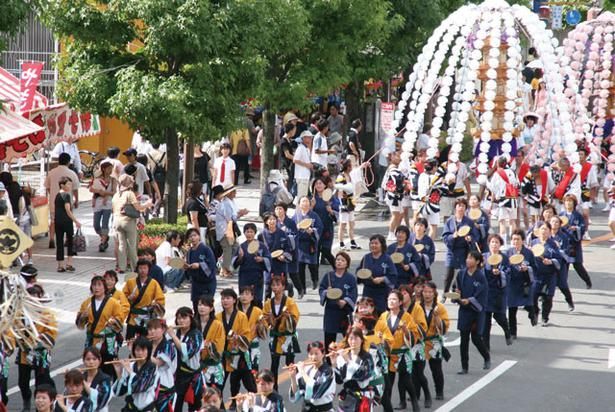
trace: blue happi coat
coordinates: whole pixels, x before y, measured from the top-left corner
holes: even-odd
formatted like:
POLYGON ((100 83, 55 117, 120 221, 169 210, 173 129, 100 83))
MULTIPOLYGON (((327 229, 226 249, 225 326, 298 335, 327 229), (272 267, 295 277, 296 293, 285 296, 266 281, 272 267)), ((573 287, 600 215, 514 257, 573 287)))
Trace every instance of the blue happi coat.
POLYGON ((461 220, 462 221, 457 222, 455 216, 448 219, 444 226, 442 237, 447 249, 446 258, 445 263, 446 267, 451 267, 455 269, 459 269, 465 267, 465 260, 468 253, 479 239, 479 230, 474 226, 474 222, 465 215, 461 220), (466 241, 465 238, 459 237, 454 237, 454 233, 463 226, 468 226, 472 229, 468 235, 472 238, 471 242, 466 241))
POLYGON ((345 334, 348 328, 358 295, 356 277, 352 274, 348 272, 344 273, 340 278, 334 271, 330 271, 322 277, 319 286, 320 305, 324 307, 323 325, 325 333, 340 333, 345 334), (329 287, 341 289, 343 294, 340 299, 346 301, 346 305, 342 308, 339 307, 338 300, 331 300, 326 297, 326 292, 329 287))
POLYGON ((569 220, 568 225, 563 228, 570 237, 568 247, 565 251, 568 263, 575 263, 577 262, 582 263, 583 259, 582 240, 587 230, 584 218, 579 212, 575 211, 571 213, 564 211, 559 216, 566 216, 569 220))
MULTIPOLYGON (((557 283, 557 279, 561 270, 564 259, 560 252, 557 243, 550 237, 544 244, 545 251, 542 258, 536 258, 536 279, 534 293, 553 297, 557 283), (552 264, 548 265, 543 263, 543 258, 552 260, 552 264)), ((533 245, 540 243, 540 239, 536 239, 531 243, 533 245)))
POLYGON ((323 227, 319 242, 319 248, 326 248, 330 249, 333 245, 334 233, 334 224, 335 214, 330 214, 327 210, 327 203, 319 195, 315 195, 313 199, 315 204, 314 205, 313 210, 319 217, 322 223, 323 227))
POLYGON ((425 247, 421 252, 417 252, 419 257, 419 261, 417 263, 417 268, 420 276, 425 276, 430 279, 432 278, 431 273, 431 266, 435 260, 435 254, 436 250, 435 245, 433 241, 428 235, 424 235, 421 239, 415 238, 417 237, 412 233, 409 242, 415 246, 415 250, 417 244, 421 244, 425 247))
POLYGON ((358 283, 364 283, 363 297, 369 297, 373 299, 378 313, 381 313, 387 310, 386 300, 389 292, 394 288, 397 283, 397 272, 395 266, 389 256, 385 253, 376 258, 371 253, 367 253, 362 259, 358 269, 366 268, 372 271, 372 278, 383 277, 385 278, 384 282, 376 285, 371 278, 366 280, 361 279, 357 279, 358 283))
POLYGON ((421 259, 413 245, 411 243, 407 242, 400 248, 396 242, 388 246, 387 253, 390 257, 394 253, 400 253, 405 257, 401 264, 395 264, 397 272, 397 281, 396 286, 405 285, 410 284, 413 279, 419 276, 419 272, 418 265, 421 259), (409 265, 409 270, 404 270, 404 265, 409 265))
POLYGON ((286 235, 289 243, 290 251, 292 256, 292 260, 288 264, 288 273, 298 273, 298 261, 297 238, 297 229, 295 221, 287 216, 286 216, 283 222, 278 221, 278 226, 286 235))
POLYGON ((510 265, 510 271, 508 291, 508 307, 533 306, 533 290, 535 281, 536 265, 535 259, 533 253, 524 245, 518 253, 514 248, 509 248, 506 254, 509 258, 513 255, 519 253, 523 255, 525 261, 520 265, 510 265), (525 265, 527 270, 521 271, 521 265, 525 265))
POLYGON ((502 262, 497 267, 499 270, 499 275, 495 275, 494 272, 495 267, 491 266, 487 261, 487 258, 492 254, 489 252, 483 254, 485 263, 484 270, 488 285, 488 296, 486 312, 497 313, 505 313, 508 307, 508 301, 507 303, 508 293, 509 273, 510 269, 507 256, 502 254, 502 262))
POLYGON ((297 251, 297 258, 299 263, 318 264, 318 256, 317 252, 321 235, 323 231, 323 225, 321 219, 315 212, 311 211, 304 215, 301 210, 297 210, 293 218, 296 225, 304 219, 309 218, 313 220, 312 227, 313 231, 311 235, 305 230, 301 230, 297 229, 296 243, 297 251))
POLYGON ((471 331, 474 324, 479 335, 483 335, 486 315, 485 311, 488 299, 488 286, 486 277, 482 269, 478 268, 471 276, 466 268, 462 268, 457 275, 457 286, 461 295, 461 299, 469 299, 469 305, 460 305, 458 313, 458 331, 471 331))
POLYGON ((287 276, 289 272, 288 268, 293 256, 291 243, 286 233, 280 228, 276 228, 275 232, 270 232, 266 227, 259 236, 259 240, 265 244, 270 252, 281 250, 284 252, 283 256, 285 260, 281 260, 278 258, 271 258, 271 264, 270 275, 283 275, 287 276))

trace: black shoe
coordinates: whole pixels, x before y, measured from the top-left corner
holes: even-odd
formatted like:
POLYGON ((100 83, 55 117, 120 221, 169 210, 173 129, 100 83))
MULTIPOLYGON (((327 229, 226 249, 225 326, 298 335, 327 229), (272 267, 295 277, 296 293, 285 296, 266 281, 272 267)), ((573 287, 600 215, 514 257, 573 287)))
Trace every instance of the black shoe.
POLYGON ((393 409, 398 410, 406 410, 407 408, 407 404, 405 403, 401 403, 393 409))
POLYGON ((491 367, 491 361, 489 360, 485 360, 487 361, 484 361, 483 369, 485 370, 489 370, 491 367))
POLYGON ((444 398, 443 394, 436 394, 435 397, 436 400, 443 400, 444 398))
MULTIPOLYGON (((513 339, 512 337, 508 337, 507 339, 506 337, 506 342, 507 346, 509 346, 513 344, 513 339)), ((516 336, 515 337, 516 339, 516 336)))
POLYGON ((298 298, 299 300, 303 299, 304 295, 304 293, 302 290, 300 293, 299 291, 298 298))
POLYGON ((460 375, 467 375, 468 373, 468 369, 462 369, 458 371, 457 374, 460 375))
POLYGON ((517 340, 517 335, 511 335, 511 337, 513 340, 517 340))
POLYGON ((592 289, 592 283, 591 281, 587 283, 586 284, 586 288, 589 289, 587 290, 592 289))
POLYGON ((247 180, 243 182, 245 183, 243 184, 251 184, 251 180, 247 180))
POLYGON ((54 249, 56 247, 55 244, 54 240, 50 240, 49 242, 49 246, 47 246, 51 249, 54 249))
POLYGON ((412 402, 412 411, 415 412, 420 412, 420 407, 418 401, 414 401, 416 402, 412 402))
POLYGON ((430 398, 426 398, 424 402, 424 407, 427 408, 431 408, 432 406, 432 399, 430 398))
POLYGON ((531 321, 531 325, 533 326, 536 326, 538 323, 538 315, 536 315, 530 318, 531 321))
POLYGON ((102 242, 99 246, 98 251, 100 252, 104 252, 105 250, 104 242, 103 244, 102 242))
POLYGON ((351 240, 351 249, 358 250, 362 249, 361 248, 354 240, 351 240))

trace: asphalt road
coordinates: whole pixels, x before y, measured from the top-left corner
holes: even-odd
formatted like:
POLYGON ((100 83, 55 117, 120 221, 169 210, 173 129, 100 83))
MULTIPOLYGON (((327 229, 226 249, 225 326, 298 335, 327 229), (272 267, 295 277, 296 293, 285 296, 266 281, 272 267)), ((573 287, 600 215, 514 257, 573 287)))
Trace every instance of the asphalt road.
MULTIPOLYGON (((531 327, 523 311, 519 313, 519 339, 511 346, 506 346, 501 329, 495 323, 492 332, 492 370, 482 371, 482 361, 477 351, 470 344, 470 374, 460 377, 455 373, 460 367, 456 326, 457 307, 446 303, 453 323, 448 338, 452 359, 444 365, 445 379, 445 401, 435 401, 432 410, 443 411, 576 411, 580 410, 595 411, 615 410, 613 390, 615 363, 615 317, 612 312, 615 307, 615 251, 610 250, 608 241, 590 245, 585 248, 586 264, 594 283, 593 290, 588 290, 572 269, 570 275, 570 282, 576 306, 575 312, 569 312, 561 294, 556 293, 551 323, 548 327, 531 327)), ((92 242, 91 251, 75 259, 78 272, 71 274, 55 274, 54 250, 47 249, 47 238, 36 240, 35 263, 40 271, 40 281, 49 293, 57 297, 52 307, 59 309, 60 331, 52 361, 52 369, 58 388, 63 388, 62 373, 65 369, 78 366, 83 348, 84 334, 73 325, 74 315, 81 301, 87 297, 90 275, 115 267, 111 253, 95 252, 96 242, 92 242)), ((323 339, 322 326, 322 309, 315 291, 310 291, 299 304, 301 315, 299 333, 303 348, 308 341, 323 339)), ((366 248, 369 235, 375 233, 386 233, 385 223, 377 213, 360 215, 357 229, 359 244, 366 248)), ((9 377, 9 411, 22 411, 21 399, 17 384, 17 371, 13 364, 9 377)), ((606 215, 600 212, 601 207, 594 209, 591 233, 594 237, 607 234, 606 215)), ((188 289, 168 296, 168 313, 174 313, 175 308, 189 303, 188 289)), ((443 245, 439 243, 433 277, 439 286, 443 285, 443 245)), ((93 234, 91 227, 91 211, 87 206, 79 210, 80 221, 88 223, 86 234, 93 234)), ((238 198, 240 206, 249 206, 254 193, 240 190, 238 198)), ((288 380, 282 374, 280 390, 287 398, 288 380)), ((109 410, 119 411, 122 405, 121 399, 114 399, 109 410)), ((269 365, 268 350, 262 343, 263 365, 269 365)), ((350 253, 356 265, 364 251, 350 253)), ((286 403, 287 411, 300 411, 299 405, 286 403)), ((219 287, 236 285, 235 281, 220 280, 219 287)), ((398 395, 394 394, 393 405, 398 405, 398 395)), ((430 372, 425 372, 433 388, 430 372)), ((300 354, 297 359, 303 359, 306 354, 300 354)))

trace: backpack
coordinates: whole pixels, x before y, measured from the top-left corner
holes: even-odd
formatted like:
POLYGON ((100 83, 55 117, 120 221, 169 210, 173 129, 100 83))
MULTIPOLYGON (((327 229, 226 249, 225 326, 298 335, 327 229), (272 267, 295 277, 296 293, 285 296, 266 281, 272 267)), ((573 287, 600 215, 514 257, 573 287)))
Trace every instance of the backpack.
POLYGON ((154 179, 157 183, 160 182, 165 182, 166 178, 166 170, 163 164, 163 163, 166 153, 163 153, 159 161, 155 161, 150 155, 148 155, 155 165, 153 170, 152 173, 154 179))
POLYGON ((277 195, 280 189, 281 188, 277 187, 273 190, 270 189, 270 184, 266 184, 265 192, 261 195, 261 199, 259 205, 259 214, 262 218, 265 214, 274 212, 275 206, 278 199, 277 195))

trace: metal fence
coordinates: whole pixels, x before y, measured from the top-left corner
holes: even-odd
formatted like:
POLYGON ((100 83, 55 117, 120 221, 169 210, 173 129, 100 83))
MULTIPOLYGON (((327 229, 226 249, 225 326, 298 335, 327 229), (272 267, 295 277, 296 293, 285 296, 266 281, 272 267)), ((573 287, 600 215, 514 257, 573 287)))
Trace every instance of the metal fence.
POLYGON ((42 73, 38 91, 44 95, 49 99, 50 104, 56 104, 55 89, 57 78, 57 72, 54 68, 53 64, 53 60, 58 51, 59 47, 51 31, 45 27, 34 13, 30 13, 29 18, 25 21, 23 29, 15 36, 8 38, 8 49, 0 54, 0 65, 12 74, 19 78, 21 70, 20 68, 23 61, 41 61, 45 63, 42 73))

